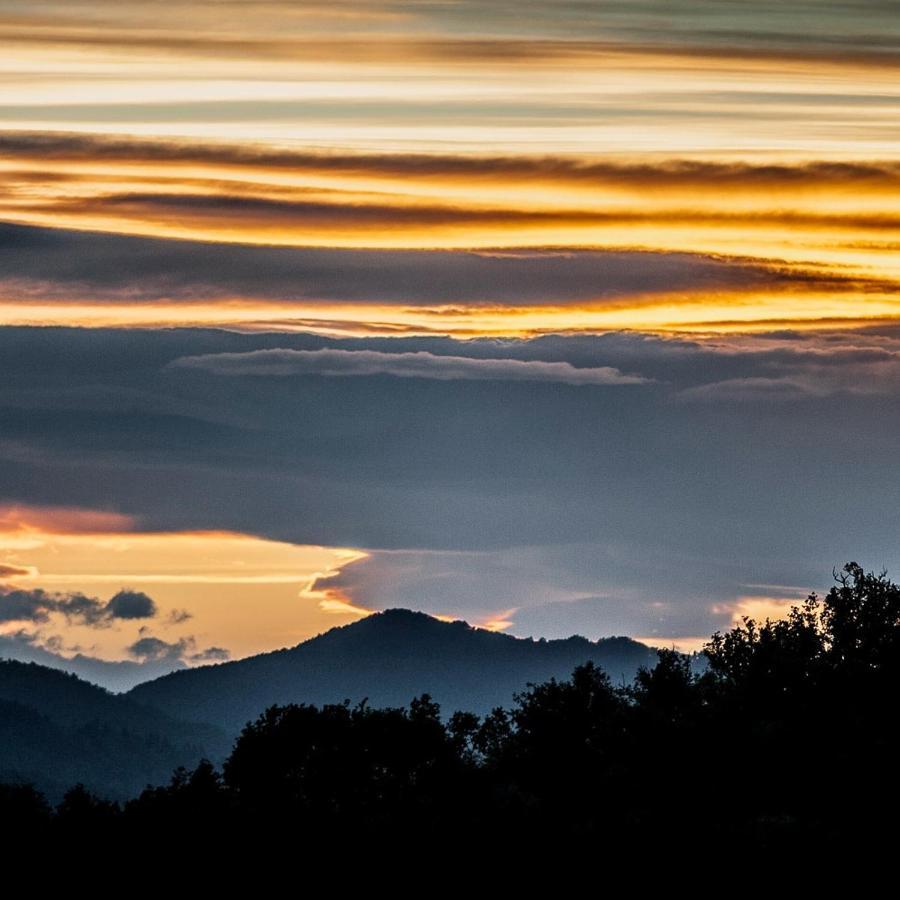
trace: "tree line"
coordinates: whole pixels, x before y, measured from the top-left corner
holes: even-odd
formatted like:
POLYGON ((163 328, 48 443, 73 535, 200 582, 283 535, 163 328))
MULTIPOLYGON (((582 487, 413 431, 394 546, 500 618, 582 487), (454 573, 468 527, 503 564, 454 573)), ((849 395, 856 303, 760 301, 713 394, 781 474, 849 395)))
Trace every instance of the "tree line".
POLYGON ((886 577, 849 562, 826 596, 811 595, 782 620, 759 622, 746 618, 731 630, 713 635, 704 650, 707 666, 699 673, 684 654, 662 649, 656 667, 641 670, 631 686, 616 685, 593 663, 577 667, 570 678, 527 686, 511 706, 482 717, 459 711, 446 718, 426 694, 402 708, 373 708, 366 704, 272 706, 245 727, 220 770, 206 761, 123 804, 107 802, 76 785, 54 809, 30 786, 0 786, 0 823, 27 841, 130 840, 164 834, 170 839, 291 843, 306 847, 423 845, 464 851, 504 845, 552 847, 603 846, 609 853, 704 847, 709 852, 745 847, 819 851, 830 843, 871 845, 896 838, 900 632, 900 588, 886 577))

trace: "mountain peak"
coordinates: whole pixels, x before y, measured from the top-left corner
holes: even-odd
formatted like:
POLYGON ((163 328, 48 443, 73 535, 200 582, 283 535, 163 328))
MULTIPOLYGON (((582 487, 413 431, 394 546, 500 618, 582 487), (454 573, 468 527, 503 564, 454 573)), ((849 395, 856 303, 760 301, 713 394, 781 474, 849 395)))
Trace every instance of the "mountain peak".
POLYGON ((393 607, 381 611, 375 612, 359 621, 362 622, 375 622, 383 624, 419 624, 427 626, 433 623, 446 624, 446 623, 427 613, 402 607, 393 607))
POLYGON ((640 666, 652 667, 658 658, 655 650, 628 638, 544 640, 515 637, 472 626, 461 620, 449 622, 407 608, 391 608, 330 630, 293 647, 244 659, 177 672, 134 688, 130 694, 136 699, 160 708, 179 718, 215 724, 235 731, 272 704, 357 702, 365 698, 373 706, 404 706, 417 696, 428 692, 448 715, 458 709, 483 714, 498 706, 510 706, 515 693, 551 678, 567 679, 576 666, 591 661, 602 667, 615 682, 630 681, 640 666))

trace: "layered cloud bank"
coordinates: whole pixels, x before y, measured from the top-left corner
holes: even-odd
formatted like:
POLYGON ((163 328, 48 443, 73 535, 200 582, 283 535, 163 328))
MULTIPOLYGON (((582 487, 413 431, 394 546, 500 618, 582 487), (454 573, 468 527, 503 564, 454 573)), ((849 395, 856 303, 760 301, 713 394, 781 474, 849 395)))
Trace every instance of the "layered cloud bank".
POLYGON ((897 563, 896 447, 900 441, 900 23, 893 2, 679 0, 670 2, 336 0, 332 2, 0 2, 0 83, 9 88, 0 107, 0 649, 119 679, 281 646, 378 608, 401 604, 528 634, 626 633, 686 645, 743 613, 778 611, 849 557, 876 568, 897 563))
MULTIPOLYGON (((55 577, 17 529, 0 546, 6 581, 18 588, 94 592, 94 584, 141 589, 167 611, 187 606, 194 614, 188 634, 171 624, 154 635, 188 660, 208 646, 230 649, 279 646, 373 609, 404 604, 526 634, 626 632, 659 641, 693 641, 748 609, 769 612, 821 585, 821 573, 847 557, 896 568, 898 400, 900 336, 894 326, 852 331, 786 332, 693 339, 619 333, 462 341, 435 337, 332 340, 311 334, 244 334, 200 330, 148 331, 12 329, 0 330, 0 492, 26 511, 48 503, 103 513, 81 514, 85 529, 114 528, 107 538, 87 537, 80 548, 133 544, 138 556, 103 575, 102 561, 55 577), (624 372, 631 384, 606 384, 606 372, 624 372), (266 538, 258 546, 240 533, 266 538), (197 646, 177 643, 196 634, 197 646)), ((171 651, 146 642, 130 651, 157 662, 171 651)))
POLYGON ((0 224, 0 320, 8 324, 111 325, 218 325, 263 330, 315 329, 325 333, 386 334, 526 335, 545 332, 621 328, 715 331, 769 329, 775 324, 824 328, 841 321, 852 324, 896 318, 900 302, 889 245, 852 250, 861 259, 873 253, 878 265, 839 265, 668 251, 579 249, 513 249, 472 251, 273 247, 156 239, 0 224))
POLYGON ((0 76, 16 87, 0 110, 0 213, 4 264, 0 286, 0 322, 94 325, 217 325, 364 333, 534 334, 548 331, 615 328, 713 331, 880 320, 897 317, 900 232, 900 31, 890 3, 812 1, 785 6, 766 2, 556 3, 242 3, 0 3, 0 32, 8 49, 0 76))
POLYGON ((299 136, 319 146, 459 146, 603 148, 628 151, 685 148, 722 152, 738 149, 888 150, 896 139, 896 76, 900 43, 894 7, 876 0, 836 3, 825 0, 780 5, 766 0, 657 3, 507 2, 418 3, 236 3, 59 3, 0 5, 0 29, 11 70, 20 74, 16 93, 0 109, 6 127, 228 136, 283 141, 299 136))

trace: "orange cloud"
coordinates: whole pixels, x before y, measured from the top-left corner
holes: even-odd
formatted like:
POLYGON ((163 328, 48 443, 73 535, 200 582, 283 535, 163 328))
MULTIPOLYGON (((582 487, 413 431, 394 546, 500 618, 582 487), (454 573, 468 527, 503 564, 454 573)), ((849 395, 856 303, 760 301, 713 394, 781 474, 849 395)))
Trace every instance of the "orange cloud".
POLYGON ((479 620, 474 623, 476 627, 495 632, 500 632, 508 629, 512 627, 514 623, 512 618, 519 609, 516 607, 492 614, 479 620))
POLYGON ((318 603, 319 609, 328 614, 351 615, 361 617, 365 617, 373 614, 373 610, 366 609, 357 605, 336 591, 330 590, 325 592, 326 596, 320 599, 318 603))
POLYGON ((54 535, 86 535, 129 532, 135 528, 136 523, 133 517, 114 512, 79 508, 0 503, 0 541, 4 532, 41 532, 54 535))
POLYGON ((786 618, 793 606, 797 606, 800 602, 796 596, 790 597, 763 597, 750 596, 741 598, 725 607, 714 607, 712 612, 731 612, 733 625, 739 625, 745 616, 758 622, 775 621, 786 618))

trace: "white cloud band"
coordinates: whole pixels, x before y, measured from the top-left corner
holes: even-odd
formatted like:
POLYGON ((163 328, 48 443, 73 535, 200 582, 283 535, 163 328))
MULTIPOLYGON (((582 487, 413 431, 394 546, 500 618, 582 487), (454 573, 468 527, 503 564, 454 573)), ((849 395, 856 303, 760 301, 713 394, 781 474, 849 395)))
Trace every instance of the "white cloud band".
POLYGON ((239 353, 225 353, 184 357, 171 362, 169 367, 201 370, 217 375, 240 376, 282 376, 313 375, 337 377, 389 375, 397 377, 442 380, 481 380, 551 382, 577 386, 588 385, 620 385, 645 383, 648 379, 634 375, 628 375, 613 367, 580 368, 566 362, 528 361, 513 359, 484 359, 439 355, 425 351, 394 353, 366 350, 354 351, 335 349, 305 350, 273 349, 239 353))

